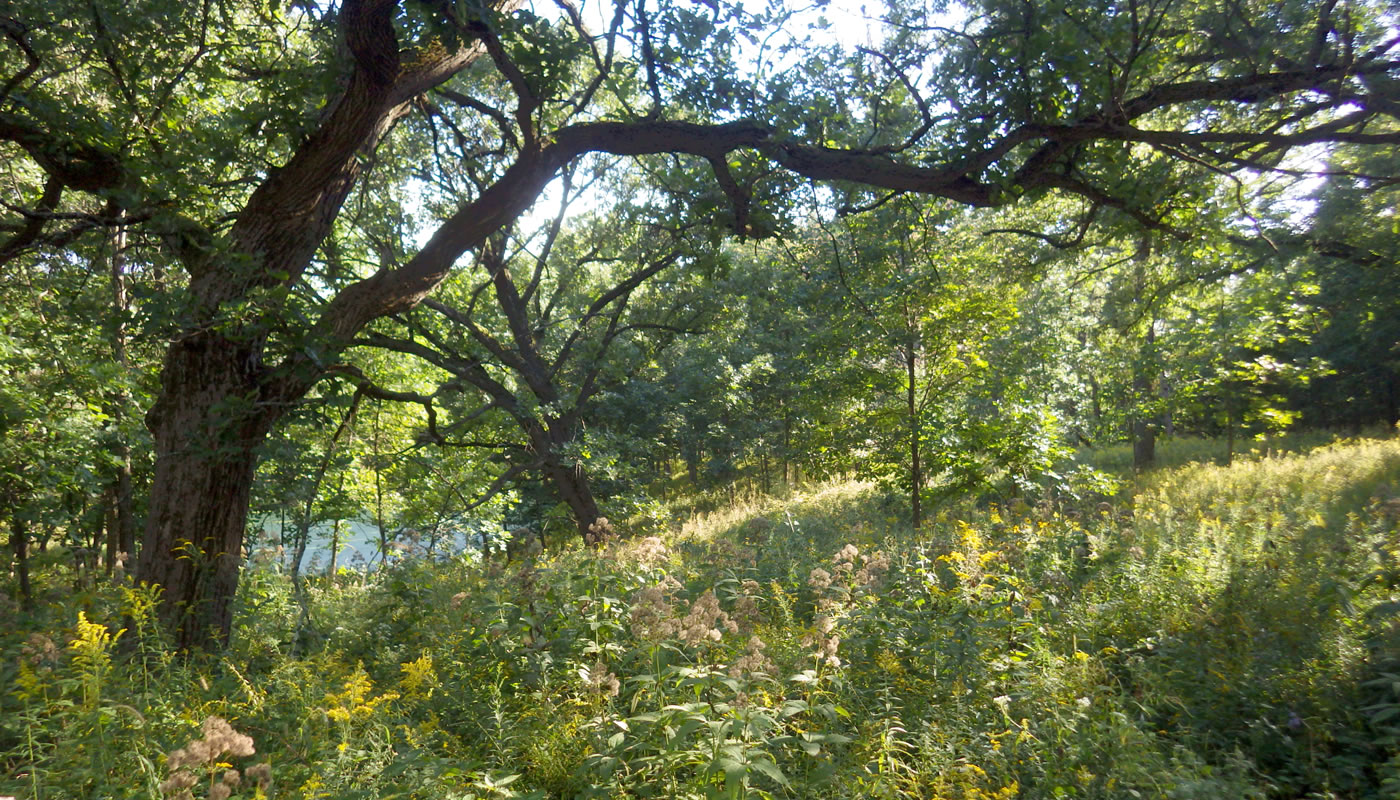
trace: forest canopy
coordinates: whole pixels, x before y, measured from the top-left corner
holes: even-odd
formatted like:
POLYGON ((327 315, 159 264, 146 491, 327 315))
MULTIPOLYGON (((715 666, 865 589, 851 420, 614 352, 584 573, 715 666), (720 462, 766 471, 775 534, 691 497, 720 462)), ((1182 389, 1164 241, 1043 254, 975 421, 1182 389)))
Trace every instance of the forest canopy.
POLYGON ((821 33, 822 7, 639 0, 575 2, 84 2, 20 0, 0 12, 1 289, 5 308, 0 350, 12 377, 0 394, 0 506, 21 576, 32 542, 65 541, 161 590, 159 617, 182 649, 226 644, 246 546, 271 515, 298 532, 295 572, 312 525, 372 521, 385 547, 405 531, 472 525, 486 541, 508 527, 598 541, 616 520, 655 512, 655 493, 683 473, 695 488, 854 471, 901 487, 919 528, 922 504, 976 492, 1082 491, 1095 477, 1057 467, 1071 445, 1132 440, 1138 465, 1151 463, 1155 438, 1182 430, 1233 438, 1305 425, 1355 427, 1398 420, 1393 186, 1400 40, 1388 5, 1343 0, 892 3, 870 9, 867 42, 848 47, 821 33))

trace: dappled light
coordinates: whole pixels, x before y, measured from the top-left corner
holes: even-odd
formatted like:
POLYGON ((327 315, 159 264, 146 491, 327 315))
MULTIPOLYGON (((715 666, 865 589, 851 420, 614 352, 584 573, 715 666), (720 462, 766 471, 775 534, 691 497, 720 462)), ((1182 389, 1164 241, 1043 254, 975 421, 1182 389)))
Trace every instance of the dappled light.
POLYGON ((0 7, 0 382, 0 800, 360 798, 789 798, 1380 800, 1400 796, 1400 343, 1400 38, 1385 0, 356 0, 13 0, 0 7))

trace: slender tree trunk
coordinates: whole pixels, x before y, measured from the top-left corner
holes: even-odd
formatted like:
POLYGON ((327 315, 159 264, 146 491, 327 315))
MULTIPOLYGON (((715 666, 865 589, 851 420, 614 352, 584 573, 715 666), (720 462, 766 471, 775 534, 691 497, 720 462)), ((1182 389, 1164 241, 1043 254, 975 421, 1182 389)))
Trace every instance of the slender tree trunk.
POLYGON ((33 601, 28 560, 28 533, 26 524, 22 518, 17 514, 11 518, 11 546, 16 562, 16 574, 20 596, 21 608, 27 611, 33 610, 33 601))
POLYGON ((293 583, 294 593, 299 599, 301 595, 301 568, 309 538, 311 525, 310 508, 297 520, 293 550, 293 554, 290 567, 290 575, 293 583))
POLYGON ((103 555, 103 566, 106 576, 112 577, 117 559, 119 536, 115 495, 116 491, 112 486, 106 494, 107 501, 103 523, 105 532, 105 551, 103 555))
MULTIPOLYGON (((1132 420, 1133 454, 1134 470, 1141 471, 1151 467, 1155 461, 1156 432, 1152 420, 1139 414, 1132 420)), ((1151 384, 1140 384, 1135 378, 1134 383, 1135 390, 1151 384)))
POLYGON ((1226 401, 1227 413, 1226 427, 1227 429, 1227 450, 1225 462, 1225 466, 1230 466, 1233 462, 1233 458, 1235 451, 1235 417, 1233 404, 1228 400, 1226 401))
POLYGON ((1102 422, 1103 414, 1100 387, 1096 376, 1091 374, 1089 377, 1089 382, 1091 397, 1091 404, 1095 434, 1095 438, 1098 438, 1098 432, 1102 430, 1102 422))
POLYGON ((332 525, 332 532, 331 545, 328 569, 328 575, 333 577, 337 574, 338 568, 338 552, 340 548, 340 531, 342 522, 337 516, 332 525))
POLYGON ((791 420, 786 404, 783 409, 782 461, 782 473, 785 492, 792 484, 792 478, 790 474, 791 430, 791 420))
POLYGON ((384 505, 384 496, 380 460, 380 403, 376 401, 373 428, 373 445, 372 452, 374 460, 375 514, 375 520, 378 531, 381 562, 381 569, 387 565, 389 539, 385 522, 384 505))
POLYGON ((329 440, 322 458, 319 463, 297 527, 297 536, 291 571, 291 576, 295 592, 305 608, 305 601, 301 578, 301 567, 314 518, 314 505, 331 462, 340 437, 354 424, 355 415, 363 392, 357 391, 352 399, 350 407, 329 440))
POLYGON ((118 226, 112 237, 112 252, 109 260, 110 274, 111 304, 115 321, 111 334, 112 361, 119 367, 120 380, 118 387, 110 396, 108 412, 115 435, 111 450, 115 465, 111 491, 113 514, 107 545, 106 570, 110 575, 120 553, 134 554, 137 524, 133 506, 133 470, 130 444, 126 439, 124 428, 131 402, 125 383, 130 372, 125 331, 125 317, 129 307, 125 271, 126 230, 118 226))
POLYGON ((916 532, 921 528, 922 521, 921 492, 923 481, 920 453, 921 426, 918 413, 916 392, 917 364, 915 342, 911 339, 905 352, 907 389, 907 410, 909 423, 910 471, 911 487, 910 491, 912 526, 916 532))
POLYGON ((586 475, 582 468, 574 465, 556 463, 547 466, 545 470, 559 495, 569 508, 581 536, 587 534, 590 528, 601 516, 586 475))
POLYGON ((1158 377, 1158 396, 1163 402, 1163 408, 1161 422, 1163 433, 1169 440, 1175 435, 1174 418, 1171 405, 1172 387, 1169 379, 1165 373, 1158 377))
POLYGON ((1400 377, 1391 371, 1386 377, 1385 384, 1385 415, 1388 435, 1396 433, 1396 426, 1400 424, 1400 377))
MULTIPOLYGON (((1155 461, 1156 427, 1153 417, 1141 408, 1134 413, 1131 425, 1133 442, 1134 469, 1140 471, 1151 467, 1155 461)), ((1155 320, 1148 327, 1144 346, 1140 351, 1134 370, 1132 383, 1135 401, 1141 403, 1154 397, 1153 363, 1155 359, 1153 348, 1155 341, 1155 320)))

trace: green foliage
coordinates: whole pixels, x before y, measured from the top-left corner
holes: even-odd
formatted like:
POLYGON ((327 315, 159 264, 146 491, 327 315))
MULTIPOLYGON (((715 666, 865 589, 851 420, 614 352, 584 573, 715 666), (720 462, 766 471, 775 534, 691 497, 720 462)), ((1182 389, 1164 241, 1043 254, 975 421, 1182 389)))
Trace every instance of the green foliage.
POLYGON ((268 601, 291 592, 283 575, 259 571, 245 583, 237 640, 224 658, 172 658, 153 625, 154 599, 131 587, 100 588, 91 606, 61 611, 72 633, 23 625, 5 634, 0 792, 28 797, 115 796, 159 798, 182 769, 217 789, 227 768, 241 772, 233 797, 691 797, 870 797, 1025 798, 1389 796, 1400 777, 1400 647, 1394 625, 1399 607, 1400 446, 1393 440, 1364 440, 1265 454, 1224 467, 1198 462, 1136 478, 1117 500, 948 507, 913 537, 897 502, 869 484, 839 483, 694 518, 679 530, 511 564, 408 560, 356 580, 309 579, 313 617, 336 622, 309 654, 265 646, 269 632, 288 630, 296 607, 268 601))

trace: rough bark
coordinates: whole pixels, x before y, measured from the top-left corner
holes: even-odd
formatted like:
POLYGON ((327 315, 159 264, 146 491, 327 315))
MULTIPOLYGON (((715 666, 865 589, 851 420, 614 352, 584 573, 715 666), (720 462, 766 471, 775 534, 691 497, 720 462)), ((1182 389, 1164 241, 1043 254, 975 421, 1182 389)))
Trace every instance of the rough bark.
POLYGON ((255 464, 255 452, 282 409, 257 405, 248 395, 255 387, 254 358, 248 347, 212 335, 192 336, 171 346, 165 363, 161 400, 147 417, 155 445, 156 463, 137 578, 163 588, 160 616, 180 648, 215 647, 227 642, 255 464))

